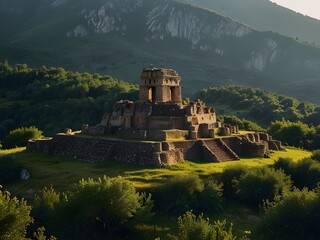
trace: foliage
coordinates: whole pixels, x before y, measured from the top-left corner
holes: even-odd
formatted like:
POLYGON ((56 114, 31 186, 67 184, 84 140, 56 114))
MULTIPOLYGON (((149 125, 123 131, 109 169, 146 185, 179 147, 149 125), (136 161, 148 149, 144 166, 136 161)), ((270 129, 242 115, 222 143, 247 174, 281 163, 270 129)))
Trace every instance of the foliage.
POLYGON ((295 122, 299 120, 306 123, 320 124, 319 108, 317 105, 305 102, 300 102, 293 98, 259 89, 240 86, 231 85, 227 86, 214 87, 205 89, 197 93, 196 97, 204 100, 207 104, 218 108, 218 114, 220 105, 221 107, 220 111, 223 113, 232 112, 236 112, 237 117, 245 118, 256 122, 262 126, 268 126, 273 121, 285 119, 295 122), (313 119, 311 123, 310 121, 311 115, 313 119))
POLYGON ((256 235, 261 239, 281 239, 285 240, 304 239, 318 239, 320 232, 320 195, 319 189, 312 191, 305 189, 300 190, 296 189, 291 192, 286 192, 274 202, 269 202, 264 206, 265 214, 258 226, 256 235))
POLYGON ((153 193, 156 208, 160 209, 165 212, 169 213, 168 212, 180 214, 191 209, 191 206, 197 205, 197 198, 196 193, 201 193, 204 189, 204 184, 197 174, 184 174, 182 175, 178 175, 174 176, 168 180, 158 188, 155 189, 153 193))
POLYGON ((0 155, 0 184, 5 185, 11 184, 16 181, 20 179, 20 173, 22 169, 23 169, 21 164, 13 159, 13 157, 9 156, 5 156, 1 157, 0 155))
POLYGON ((240 127, 238 128, 242 130, 253 131, 264 131, 264 129, 256 123, 245 119, 243 118, 241 119, 235 116, 231 116, 223 115, 218 117, 220 122, 224 123, 229 124, 236 126, 236 125, 240 127))
POLYGON ((103 113, 111 110, 114 102, 120 99, 134 99, 137 97, 136 86, 114 78, 97 74, 82 73, 66 71, 64 68, 51 68, 41 67, 33 70, 24 64, 18 64, 14 66, 0 63, 0 123, 0 139, 11 130, 18 127, 34 125, 43 130, 46 135, 51 135, 66 128, 79 129, 83 123, 94 124, 98 123, 103 113))
POLYGON ((143 193, 138 193, 131 183, 120 178, 110 178, 104 177, 97 180, 91 179, 81 180, 75 191, 61 195, 57 193, 52 189, 44 189, 41 195, 36 198, 35 205, 35 212, 36 220, 46 224, 48 230, 61 238, 67 238, 86 239, 89 237, 92 239, 100 239, 104 236, 115 237, 126 237, 134 232, 131 225, 135 226, 140 221, 148 221, 152 217, 151 210, 153 206, 150 195, 148 196, 143 193), (65 226, 73 226, 68 228, 65 226))
POLYGON ((247 168, 246 166, 237 164, 237 165, 232 166, 225 168, 220 176, 220 180, 223 184, 223 192, 224 196, 229 197, 233 197, 236 191, 236 183, 239 179, 241 175, 245 174, 248 170, 248 166, 247 168))
POLYGON ((310 189, 314 189, 318 184, 320 181, 320 163, 317 161, 307 158, 301 160, 297 162, 293 162, 292 159, 288 158, 281 158, 275 162, 274 167, 274 168, 278 169, 282 169, 287 175, 290 175, 294 185, 295 186, 300 189, 302 189, 306 187, 310 189))
POLYGON ((276 121, 271 123, 271 125, 268 129, 268 133, 276 139, 281 141, 291 146, 309 149, 314 149, 319 147, 319 137, 314 127, 309 127, 308 125, 301 122, 291 122, 287 120, 282 120, 280 121, 276 121))
POLYGON ((316 150, 315 149, 312 153, 311 159, 312 157, 312 159, 320 162, 320 149, 316 150))
POLYGON ((193 213, 189 211, 184 214, 178 218, 178 223, 179 231, 177 235, 169 235, 170 240, 216 240, 220 239, 229 240, 235 240, 236 238, 232 232, 232 224, 228 229, 227 225, 226 220, 220 221, 216 221, 212 224, 210 224, 209 219, 205 219, 201 213, 199 216, 194 215, 193 213))
POLYGON ((26 200, 19 200, 15 197, 11 197, 9 192, 4 191, 0 188, 0 240, 9 240, 13 239, 20 240, 25 239, 26 231, 27 227, 33 222, 33 220, 30 215, 31 207, 27 205, 26 200))
POLYGON ((285 175, 284 170, 276 170, 272 168, 266 167, 256 168, 241 175, 239 179, 236 183, 237 192, 236 193, 239 198, 243 200, 247 203, 251 203, 257 205, 261 204, 263 200, 272 200, 286 190, 290 189, 292 183, 289 176, 285 175))
POLYGON ((13 131, 10 131, 8 135, 4 138, 3 143, 3 148, 8 149, 18 147, 22 147, 27 145, 28 140, 32 139, 36 139, 42 137, 42 131, 33 126, 29 127, 24 127, 12 130, 13 131))
POLYGON ((220 212, 222 209, 222 200, 223 190, 222 188, 223 184, 219 184, 212 180, 207 183, 206 183, 203 191, 197 194, 198 204, 198 206, 194 209, 199 211, 206 212, 220 212))
POLYGON ((50 236, 48 239, 45 235, 45 228, 43 227, 39 227, 36 232, 33 233, 33 239, 36 240, 56 240, 58 239, 53 236, 50 236))

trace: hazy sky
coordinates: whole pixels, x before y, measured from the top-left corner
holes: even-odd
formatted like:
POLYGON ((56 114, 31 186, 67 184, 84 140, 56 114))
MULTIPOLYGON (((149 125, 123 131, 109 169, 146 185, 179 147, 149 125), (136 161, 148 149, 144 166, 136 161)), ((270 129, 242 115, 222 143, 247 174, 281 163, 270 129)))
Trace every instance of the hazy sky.
POLYGON ((293 10, 301 13, 315 18, 320 19, 320 0, 272 0, 270 1, 275 2, 279 5, 280 5, 284 6, 293 10))

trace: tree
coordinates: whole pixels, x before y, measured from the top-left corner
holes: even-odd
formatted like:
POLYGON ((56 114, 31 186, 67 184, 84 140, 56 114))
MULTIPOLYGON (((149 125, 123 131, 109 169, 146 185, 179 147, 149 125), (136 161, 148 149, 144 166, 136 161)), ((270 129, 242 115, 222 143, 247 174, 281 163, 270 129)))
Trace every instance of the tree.
POLYGON ((320 233, 320 194, 319 189, 312 191, 308 191, 308 189, 300 190, 296 189, 291 192, 289 191, 285 192, 282 197, 277 198, 275 202, 267 202, 264 208, 265 214, 258 226, 256 230, 257 239, 281 239, 285 240, 306 239, 319 239, 320 233))
POLYGON ((3 145, 3 148, 7 149, 17 147, 22 147, 27 145, 28 140, 32 139, 36 139, 42 137, 42 131, 33 126, 29 127, 24 127, 20 128, 10 131, 8 135, 4 138, 2 145, 3 145))
POLYGON ((27 228, 33 221, 32 217, 30 216, 31 208, 32 207, 28 206, 25 200, 19 200, 15 197, 11 197, 9 192, 0 190, 0 239, 3 240, 13 240, 11 239, 20 240, 25 239, 26 231, 27 228))

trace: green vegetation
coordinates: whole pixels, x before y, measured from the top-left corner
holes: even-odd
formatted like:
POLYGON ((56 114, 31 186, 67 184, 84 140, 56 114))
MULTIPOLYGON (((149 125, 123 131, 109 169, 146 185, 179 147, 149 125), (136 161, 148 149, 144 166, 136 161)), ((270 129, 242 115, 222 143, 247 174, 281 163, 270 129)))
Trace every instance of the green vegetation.
POLYGON ((151 210, 153 205, 150 194, 148 197, 145 193, 138 193, 133 185, 128 181, 121 178, 110 178, 104 177, 97 180, 92 179, 84 180, 83 178, 72 192, 61 194, 57 193, 52 189, 47 189, 43 190, 42 194, 36 198, 34 213, 36 224, 44 224, 47 228, 48 232, 57 233, 58 239, 99 239, 107 237, 112 239, 134 237, 136 233, 134 233, 133 227, 142 221, 145 223, 149 221, 152 216, 151 210))
POLYGON ((275 170, 271 168, 266 167, 262 168, 258 168, 248 171, 248 170, 243 174, 240 175, 239 180, 235 181, 236 194, 240 199, 252 205, 257 205, 261 204, 263 200, 272 200, 276 197, 280 195, 285 191, 290 189, 292 184, 289 176, 285 175, 283 171, 279 170, 275 170))
POLYGON ((320 106, 306 102, 300 102, 296 99, 278 94, 255 88, 245 87, 241 86, 230 85, 228 86, 215 87, 202 90, 196 94, 196 98, 203 99, 207 104, 216 108, 218 114, 236 115, 238 117, 251 120, 266 128, 273 121, 285 119, 294 122, 301 121, 308 124, 320 125, 320 106))
POLYGON ((42 137, 42 131, 33 126, 32 126, 28 128, 21 127, 23 128, 21 128, 15 129, 9 132, 9 133, 4 139, 2 143, 2 147, 5 149, 11 149, 17 147, 25 147, 27 144, 28 140, 33 139, 37 139, 42 137))
POLYGON ((257 239, 286 239, 290 240, 307 239, 317 239, 319 236, 320 219, 318 214, 320 210, 320 198, 319 189, 311 190, 305 188, 301 190, 295 189, 291 192, 286 192, 280 197, 273 202, 267 203, 264 208, 265 212, 264 216, 258 225, 257 230, 257 239))
POLYGON ((1 190, 0 188, 0 239, 3 240, 15 239, 19 240, 23 240, 27 232, 27 228, 33 221, 30 215, 31 207, 27 205, 25 200, 19 200, 15 197, 11 197, 9 192, 1 190))
MULTIPOLYGON (((34 126, 43 130, 45 135, 51 135, 57 132, 62 131, 66 128, 80 129, 82 124, 86 123, 94 125, 99 122, 104 113, 111 110, 115 101, 122 99, 134 99, 137 97, 136 86, 116 79, 108 76, 102 76, 98 74, 81 73, 65 71, 63 68, 49 68, 43 67, 36 69, 31 69, 25 64, 19 64, 12 67, 6 63, 0 63, 0 138, 2 138, 12 130, 19 127, 25 127, 34 126)), ((27 128, 18 130, 11 134, 17 134, 22 131, 31 130, 33 128, 27 128)), ((22 145, 9 142, 7 147, 18 146, 22 145)), ((36 137, 33 134, 28 137, 36 137)))
MULTIPOLYGON (((288 160, 293 165, 300 165, 299 159, 312 157, 312 153, 301 150, 290 148, 285 152, 274 152, 269 159, 250 158, 237 161, 221 163, 200 163, 186 161, 176 165, 163 168, 146 167, 107 161, 94 164, 90 164, 69 158, 37 153, 27 152, 20 148, 13 150, 0 150, 6 159, 9 153, 14 155, 9 159, 14 163, 19 163, 22 168, 30 172, 31 178, 27 180, 15 180, 4 185, 12 194, 27 198, 32 208, 31 215, 35 222, 28 228, 28 232, 44 236, 42 225, 47 233, 61 239, 70 238, 85 239, 89 237, 93 239, 101 239, 101 236, 108 236, 114 239, 154 239, 158 237, 162 239, 202 239, 201 236, 208 236, 203 239, 214 239, 218 236, 232 239, 236 236, 245 236, 241 239, 248 239, 250 231, 253 237, 261 234, 260 226, 256 223, 262 221, 267 215, 260 215, 257 207, 265 201, 275 204, 285 194, 290 191, 290 179, 286 169, 280 170, 274 162, 280 157, 293 157, 295 160, 288 160), (177 227, 174 220, 180 215, 177 227), (252 199, 256 199, 254 204, 248 204, 252 199), (209 223, 209 217, 213 222, 209 223), (233 223, 233 227, 227 223, 233 223)), ((320 173, 312 170, 320 166, 317 161, 312 161, 313 165, 304 175, 312 175, 314 179, 320 179, 320 173)), ((276 232, 276 226, 272 226, 272 230, 276 232)), ((0 169, 5 169, 7 165, 3 165, 0 169)), ((306 182, 300 181, 301 187, 306 182)), ((293 180, 295 185, 297 180, 293 180)))
POLYGON ((205 219, 202 215, 196 216, 191 212, 186 212, 184 215, 178 218, 178 223, 179 231, 177 235, 169 235, 170 240, 189 240, 193 239, 202 240, 216 240, 220 239, 227 240, 231 240, 236 239, 232 232, 232 225, 228 229, 225 221, 221 221, 223 222, 217 221, 213 223, 215 224, 210 224, 209 219, 205 219))
MULTIPOLYGON (((60 66, 69 70, 83 72, 96 72, 110 75, 136 83, 142 68, 151 64, 176 69, 183 78, 183 93, 190 96, 196 91, 212 85, 239 84, 266 88, 303 99, 319 103, 319 62, 320 51, 317 47, 297 41, 289 37, 282 36, 269 28, 263 29, 269 32, 256 31, 243 24, 248 22, 238 18, 238 23, 231 20, 233 16, 228 10, 226 16, 187 3, 191 0, 155 1, 143 0, 140 6, 140 1, 134 0, 124 6, 131 11, 123 11, 124 7, 121 1, 109 7, 99 0, 85 1, 70 0, 58 2, 31 0, 26 4, 24 0, 0 1, 0 62, 7 58, 10 63, 25 63, 33 67, 50 66, 60 66), (182 33, 192 24, 197 24, 190 33, 171 36, 170 30, 164 27, 169 20, 170 12, 174 9, 185 16, 191 15, 200 20, 195 23, 188 21, 182 26, 182 21, 175 22, 172 29, 181 29, 182 33), (109 18, 119 19, 110 23, 99 10, 105 8, 109 18), (158 10, 163 8, 167 3, 169 5, 162 14, 156 14, 158 10), (151 31, 153 27, 162 25, 155 32, 151 31), (259 61, 260 53, 265 61, 259 61), (8 11, 8 9, 19 9, 16 11, 8 11), (201 42, 191 40, 201 39, 201 42), (137 4, 139 7, 130 7, 137 4), (150 12, 156 15, 151 17, 150 12), (203 26, 208 26, 208 30, 203 26)), ((241 9, 245 17, 255 15, 254 22, 263 24, 274 19, 269 16, 275 16, 280 8, 274 7, 268 14, 263 10, 258 13, 249 9, 258 9, 261 3, 271 3, 267 1, 241 0, 236 3, 229 1, 215 1, 201 0, 212 6, 226 5, 237 12, 241 9)), ((297 22, 293 18, 285 28, 294 31, 308 31, 305 35, 318 35, 319 29, 310 31, 310 26, 305 26, 306 19, 297 22)), ((286 22, 280 13, 280 19, 275 25, 286 22)), ((293 38, 300 37, 294 34, 293 38)))
POLYGON ((272 122, 269 128, 268 127, 268 132, 273 138, 281 141, 287 145, 303 148, 310 149, 320 149, 320 125, 317 127, 309 126, 299 121, 297 122, 292 122, 284 120, 272 122))
POLYGON ((267 131, 273 138, 281 141, 287 145, 309 149, 320 149, 320 106, 306 102, 300 102, 293 98, 259 89, 230 85, 231 86, 217 87, 205 89, 197 93, 195 97, 203 99, 207 104, 216 108, 218 114, 232 114, 219 116, 221 121, 230 124, 238 125, 241 129, 246 130, 261 131, 268 127, 267 131), (262 126, 261 128, 258 124, 262 126))
POLYGON ((218 120, 223 123, 230 124, 234 126, 239 126, 239 129, 249 131, 264 131, 264 129, 262 127, 255 123, 251 121, 245 119, 241 119, 235 116, 231 116, 221 115, 222 116, 218 116, 218 120))
POLYGON ((320 182, 320 166, 318 161, 313 160, 309 158, 302 159, 297 162, 292 162, 290 158, 281 158, 275 162, 274 167, 274 168, 278 169, 282 169, 285 173, 285 174, 290 175, 293 182, 294 186, 300 189, 302 189, 305 187, 312 189, 316 188, 318 186, 318 182, 320 182))

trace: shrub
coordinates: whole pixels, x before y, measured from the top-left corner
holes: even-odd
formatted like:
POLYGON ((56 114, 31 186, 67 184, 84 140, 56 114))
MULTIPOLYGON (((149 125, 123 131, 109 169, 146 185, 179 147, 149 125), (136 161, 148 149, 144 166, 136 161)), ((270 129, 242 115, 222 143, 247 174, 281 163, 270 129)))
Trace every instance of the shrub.
POLYGON ((9 193, 0 189, 0 240, 22 239, 20 240, 25 239, 26 232, 27 226, 31 224, 33 220, 30 215, 31 207, 27 205, 26 200, 19 200, 15 197, 11 197, 9 193))
POLYGON ((85 180, 81 180, 74 192, 65 194, 62 198, 58 200, 58 195, 49 189, 43 192, 42 196, 37 201, 40 206, 45 206, 49 210, 53 205, 53 211, 52 213, 53 219, 47 229, 60 235, 56 234, 59 238, 74 239, 84 239, 121 238, 127 238, 136 231, 132 226, 136 225, 143 218, 144 223, 152 217, 151 211, 153 204, 150 197, 152 196, 137 192, 132 183, 121 178, 110 178, 104 177, 101 179, 95 180, 91 179, 85 180))
POLYGON ((299 188, 299 189, 303 189, 305 187, 309 187, 307 188, 311 189, 315 188, 320 180, 320 163, 314 160, 306 158, 299 161, 295 163, 290 159, 280 158, 279 160, 275 162, 274 167, 277 169, 283 169, 286 174, 291 176, 292 182, 293 180, 293 185, 299 188))
POLYGON ((179 231, 177 235, 168 235, 169 239, 174 240, 216 240, 220 239, 227 240, 234 240, 236 237, 233 236, 232 229, 232 224, 228 229, 226 225, 227 225, 226 220, 222 221, 217 221, 210 225, 209 218, 205 219, 202 214, 196 216, 191 212, 187 212, 183 215, 178 218, 178 223, 179 231))
POLYGON ((26 128, 22 127, 11 131, 9 133, 4 139, 2 144, 3 146, 3 148, 8 149, 16 147, 21 147, 26 146, 29 139, 34 139, 42 137, 42 131, 33 126, 32 127, 26 128))
POLYGON ((41 194, 36 196, 35 199, 33 206, 32 213, 35 218, 38 225, 46 225, 44 226, 51 224, 50 221, 54 220, 53 213, 54 215, 54 210, 57 205, 60 201, 61 194, 56 192, 53 188, 44 188, 41 193, 41 194))
POLYGON ((285 240, 304 239, 318 239, 320 235, 320 199, 319 188, 315 191, 309 191, 306 189, 300 190, 296 189, 291 192, 285 192, 281 198, 277 198, 275 202, 267 203, 264 208, 265 214, 260 223, 258 224, 255 235, 261 239, 281 239, 285 240))
POLYGON ((312 157, 312 159, 317 161, 320 162, 320 149, 316 150, 315 149, 312 153, 311 159, 312 157))
POLYGON ((11 157, 9 156, 3 156, 5 157, 0 157, 0 184, 7 185, 12 183, 20 179, 20 174, 22 169, 23 169, 21 164, 20 164, 11 157))
POLYGON ((242 174, 244 174, 248 171, 247 167, 246 167, 242 165, 235 165, 230 167, 229 167, 224 170, 221 175, 220 180, 223 184, 223 192, 224 196, 229 197, 233 197, 236 191, 235 186, 235 184, 242 174))
POLYGON ((197 204, 197 200, 196 193, 201 193, 204 189, 204 185, 202 181, 197 174, 190 174, 188 175, 177 175, 171 178, 160 187, 154 190, 153 194, 156 204, 156 208, 168 213, 169 212, 173 213, 180 214, 189 210, 197 204))
POLYGON ((213 181, 209 181, 205 186, 203 191, 198 193, 197 192, 198 206, 195 210, 201 211, 218 212, 222 210, 222 200, 223 190, 222 188, 223 184, 217 184, 219 183, 213 181))
POLYGON ((241 199, 248 203, 251 203, 256 205, 260 204, 264 200, 273 200, 277 196, 283 192, 291 187, 291 182, 290 177, 286 175, 282 170, 276 170, 272 168, 265 167, 253 169, 244 174, 240 176, 240 178, 236 184, 237 190, 236 195, 241 199))

